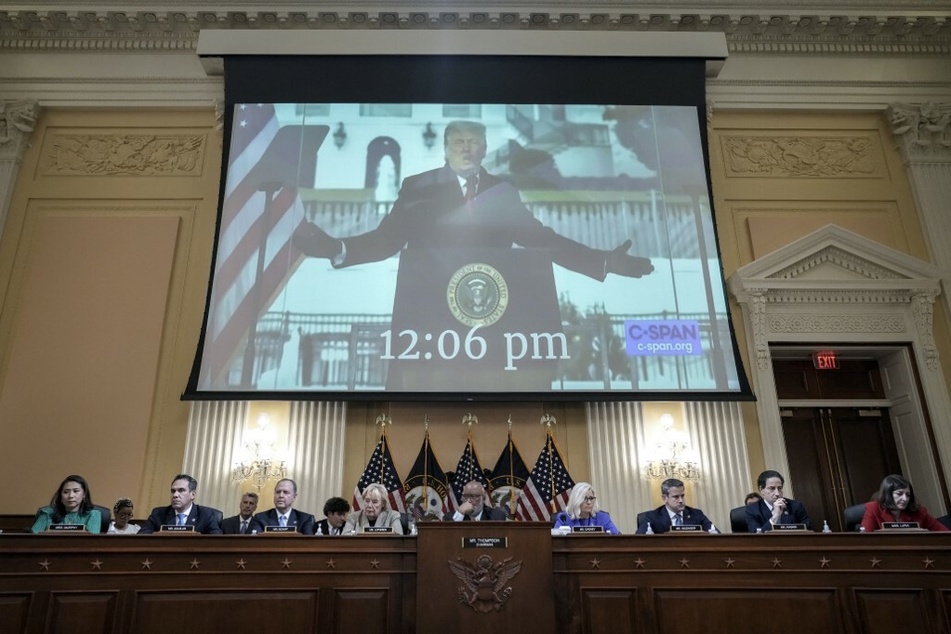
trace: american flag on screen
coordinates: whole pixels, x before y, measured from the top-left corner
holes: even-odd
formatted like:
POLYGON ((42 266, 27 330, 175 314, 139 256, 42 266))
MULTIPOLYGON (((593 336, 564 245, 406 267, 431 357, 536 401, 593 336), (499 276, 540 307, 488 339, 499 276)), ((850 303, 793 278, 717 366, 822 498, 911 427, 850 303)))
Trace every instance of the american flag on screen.
POLYGON ((452 511, 456 511, 462 502, 462 495, 465 485, 472 480, 478 481, 485 487, 486 491, 490 490, 489 482, 483 471, 476 452, 472 438, 470 433, 466 446, 458 462, 455 473, 452 479, 450 493, 450 503, 452 511))
POLYGON ((550 430, 547 435, 546 442, 524 487, 518 500, 516 519, 526 521, 549 521, 552 515, 565 507, 571 490, 575 484, 568 472, 550 430))
POLYGON ((285 283, 303 256, 291 247, 290 239, 294 231, 304 220, 304 209, 298 194, 298 187, 313 187, 317 152, 329 130, 329 126, 288 125, 280 127, 273 104, 239 104, 235 106, 228 174, 219 227, 214 283, 206 336, 206 354, 212 380, 217 381, 251 328, 285 283))
POLYGON ((392 509, 402 513, 406 512, 404 500, 404 488, 403 483, 395 467, 386 439, 386 435, 383 433, 365 469, 354 490, 352 504, 353 510, 361 510, 363 506, 363 490, 372 483, 381 483, 387 489, 389 502, 392 509))

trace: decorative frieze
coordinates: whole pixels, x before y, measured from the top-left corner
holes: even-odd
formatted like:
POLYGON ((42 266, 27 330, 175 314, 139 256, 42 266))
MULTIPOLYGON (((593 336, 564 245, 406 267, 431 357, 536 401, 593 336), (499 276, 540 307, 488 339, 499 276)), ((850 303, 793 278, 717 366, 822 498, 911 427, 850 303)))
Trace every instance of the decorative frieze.
POLYGON ((59 134, 52 137, 45 163, 44 174, 48 176, 67 175, 108 176, 199 176, 204 159, 206 139, 204 135, 94 134, 59 134))
POLYGON ((843 136, 787 136, 723 136, 721 143, 729 175, 744 177, 775 177, 780 176, 803 177, 870 177, 877 171, 875 145, 872 139, 865 135, 843 136))

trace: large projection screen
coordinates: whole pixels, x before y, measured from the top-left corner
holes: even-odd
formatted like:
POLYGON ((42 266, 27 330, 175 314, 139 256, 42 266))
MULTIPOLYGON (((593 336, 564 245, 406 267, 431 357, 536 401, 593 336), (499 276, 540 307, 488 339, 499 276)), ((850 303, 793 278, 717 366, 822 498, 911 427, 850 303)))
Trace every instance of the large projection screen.
POLYGON ((737 352, 715 237, 706 150, 703 60, 597 57, 438 56, 226 57, 225 153, 215 257, 202 336, 185 398, 463 400, 707 400, 752 398, 737 352))

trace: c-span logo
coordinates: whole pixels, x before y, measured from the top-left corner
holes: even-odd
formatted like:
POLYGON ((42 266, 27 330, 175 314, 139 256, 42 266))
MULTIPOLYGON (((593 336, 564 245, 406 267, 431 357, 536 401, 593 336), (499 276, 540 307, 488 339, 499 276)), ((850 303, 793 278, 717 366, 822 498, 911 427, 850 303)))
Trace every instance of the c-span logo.
POLYGON ((509 293, 505 279, 494 267, 483 263, 473 263, 459 269, 450 278, 447 290, 447 301, 452 314, 460 323, 471 327, 492 325, 502 317, 508 305, 509 293))

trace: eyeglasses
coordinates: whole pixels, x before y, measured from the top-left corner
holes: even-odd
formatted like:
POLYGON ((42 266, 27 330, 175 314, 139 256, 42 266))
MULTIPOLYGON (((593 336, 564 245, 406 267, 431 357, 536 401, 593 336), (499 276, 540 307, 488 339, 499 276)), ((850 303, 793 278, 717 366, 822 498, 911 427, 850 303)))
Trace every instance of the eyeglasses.
POLYGON ((483 499, 481 498, 484 497, 480 494, 462 494, 462 499, 475 500, 483 499))
POLYGON ((588 496, 584 498, 585 503, 586 502, 591 502, 596 501, 597 497, 595 496, 588 496))

